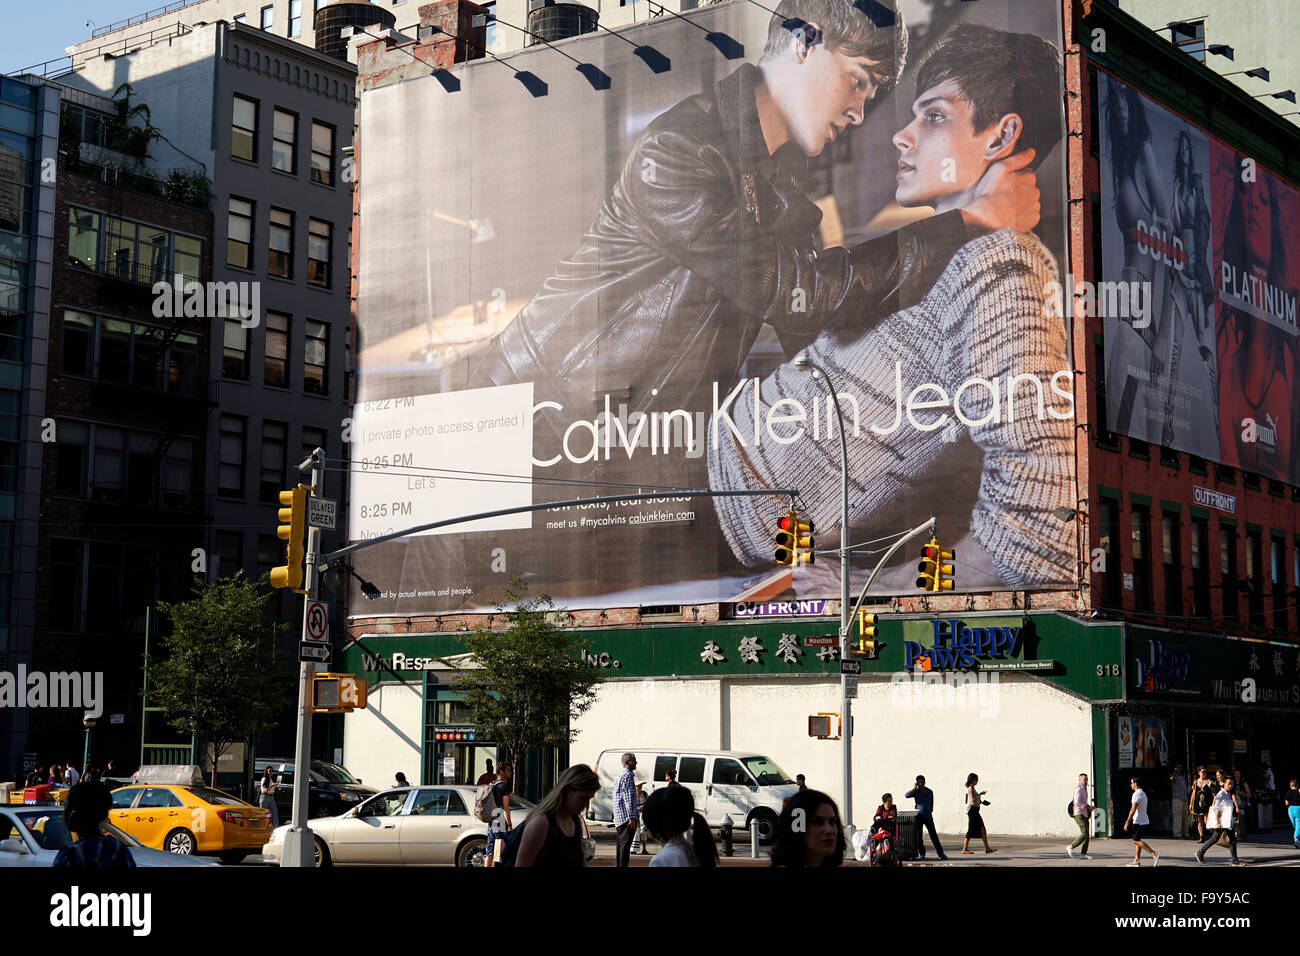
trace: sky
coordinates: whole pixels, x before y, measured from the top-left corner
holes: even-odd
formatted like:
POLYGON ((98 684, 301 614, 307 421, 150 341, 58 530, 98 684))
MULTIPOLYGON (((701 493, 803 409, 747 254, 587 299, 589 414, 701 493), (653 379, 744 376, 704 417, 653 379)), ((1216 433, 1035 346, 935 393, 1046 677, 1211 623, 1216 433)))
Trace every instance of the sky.
POLYGON ((92 28, 84 25, 88 19, 100 27, 162 7, 163 3, 156 0, 31 0, 3 0, 4 14, 4 29, 0 31, 0 74, 5 74, 63 56, 65 47, 89 38, 92 28))

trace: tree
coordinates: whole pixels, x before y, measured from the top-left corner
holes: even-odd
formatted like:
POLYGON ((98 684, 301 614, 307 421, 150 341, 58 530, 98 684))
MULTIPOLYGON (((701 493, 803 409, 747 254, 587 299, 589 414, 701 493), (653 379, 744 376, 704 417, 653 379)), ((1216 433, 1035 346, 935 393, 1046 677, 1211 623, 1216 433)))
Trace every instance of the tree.
POLYGON ((522 757, 535 747, 568 745, 576 735, 569 723, 592 707, 602 675, 581 658, 592 645, 576 633, 564 630, 553 620, 556 610, 550 597, 544 594, 525 600, 526 585, 516 577, 503 591, 505 600, 496 604, 498 612, 504 614, 510 625, 505 631, 478 631, 464 638, 471 660, 441 660, 458 673, 458 689, 488 738, 495 739, 516 765, 516 775, 522 772, 522 757))
POLYGON ((161 615, 171 623, 171 632, 163 640, 165 655, 147 658, 151 699, 163 709, 172 728, 195 735, 213 746, 212 782, 215 787, 216 769, 221 757, 233 743, 254 738, 273 725, 277 715, 289 703, 282 679, 275 641, 282 625, 265 614, 271 593, 260 593, 254 583, 242 579, 242 572, 230 578, 196 584, 193 599, 182 603, 158 605, 161 615))

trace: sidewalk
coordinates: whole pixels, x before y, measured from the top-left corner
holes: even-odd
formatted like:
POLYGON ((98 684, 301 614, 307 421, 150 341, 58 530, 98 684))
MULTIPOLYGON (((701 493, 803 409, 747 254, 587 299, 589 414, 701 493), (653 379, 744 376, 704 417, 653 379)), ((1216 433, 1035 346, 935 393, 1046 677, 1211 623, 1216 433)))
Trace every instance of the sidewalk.
MULTIPOLYGON (((939 860, 927 840, 927 859, 909 861, 902 865, 926 867, 977 866, 1047 867, 1124 867, 1132 860, 1133 846, 1129 839, 1093 839, 1088 850, 1094 860, 1070 859, 1065 851, 1071 840, 1061 837, 990 835, 989 842, 998 852, 986 855, 981 844, 972 841, 972 855, 961 855, 962 836, 953 834, 940 834, 940 841, 948 855, 947 861, 939 860)), ((1300 865, 1300 852, 1290 841, 1290 828, 1250 834, 1249 840, 1238 843, 1238 859, 1249 865, 1300 865)), ((1159 866, 1200 866, 1193 857, 1200 846, 1200 841, 1158 837, 1146 839, 1147 844, 1160 853, 1159 866)), ((750 845, 744 831, 739 831, 732 857, 721 857, 722 866, 769 866, 767 853, 761 848, 758 859, 752 859, 750 845)), ((592 836, 597 844, 597 856, 590 866, 614 866, 613 831, 592 827, 592 836)), ((1207 852, 1204 868, 1229 866, 1229 849, 1215 846, 1207 852)), ((652 840, 647 847, 648 855, 633 855, 630 859, 631 866, 646 866, 660 847, 652 840)), ((1151 857, 1144 852, 1141 859, 1141 868, 1151 868, 1151 857)), ((845 865, 867 866, 850 858, 845 865)))

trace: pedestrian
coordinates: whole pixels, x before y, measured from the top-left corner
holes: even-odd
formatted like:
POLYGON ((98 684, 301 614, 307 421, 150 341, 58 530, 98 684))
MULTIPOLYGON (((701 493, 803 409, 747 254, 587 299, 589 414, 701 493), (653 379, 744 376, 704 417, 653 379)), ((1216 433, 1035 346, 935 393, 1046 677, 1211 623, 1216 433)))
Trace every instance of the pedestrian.
POLYGON ((57 787, 63 787, 64 773, 62 765, 56 764, 51 764, 50 774, 47 783, 52 786, 57 787))
POLYGON ((1300 790, 1299 781, 1293 778, 1290 782, 1289 789, 1284 797, 1286 807, 1293 829, 1293 845, 1300 850, 1300 790))
POLYGON ((841 866, 847 846, 837 806, 827 794, 804 787, 786 802, 778 819, 771 859, 771 866, 788 868, 821 867, 825 868, 841 866))
POLYGON ((968 776, 966 783, 965 803, 968 820, 967 829, 962 851, 963 854, 972 855, 973 851, 969 851, 969 843, 971 839, 982 839, 986 854, 996 852, 996 848, 991 848, 987 836, 987 830, 983 822, 980 810, 981 806, 990 805, 988 801, 982 799, 988 791, 977 791, 975 787, 979 780, 978 775, 972 772, 968 776))
POLYGON ((409 787, 410 785, 403 772, 397 772, 395 775, 394 787, 409 787))
POLYGON ((645 844, 648 840, 644 819, 643 812, 647 797, 644 791, 644 782, 636 782, 636 793, 638 816, 638 822, 635 830, 630 850, 631 854, 647 855, 645 844))
POLYGON ((1214 782, 1210 779, 1207 769, 1202 766, 1197 769, 1197 775, 1192 784, 1192 792, 1189 804, 1189 808, 1197 829, 1196 838, 1198 842, 1205 839, 1205 819, 1212 803, 1214 791, 1214 782))
POLYGON ((1237 852, 1237 840, 1233 826, 1235 816, 1239 814, 1241 808, 1238 796, 1234 793, 1235 783, 1229 778, 1223 788, 1215 795, 1213 804, 1207 817, 1207 824, 1210 834, 1195 855, 1198 863, 1205 863, 1205 852, 1221 840, 1227 839, 1232 865, 1241 865, 1237 852))
POLYGON ((635 786, 635 771, 637 764, 636 756, 630 752, 622 754, 621 762, 624 768, 616 783, 614 797, 613 822, 617 831, 616 867, 628 867, 631 845, 637 831, 638 823, 637 796, 635 786))
POLYGON ((1261 766, 1264 786, 1268 791, 1276 791, 1275 777, 1269 761, 1264 761, 1261 766))
POLYGON ((887 830, 893 842, 897 842, 897 808, 893 805, 892 793, 884 793, 881 798, 882 802, 877 808, 873 817, 873 832, 876 828, 887 830))
POLYGON ((69 761, 66 766, 64 777, 64 785, 70 788, 80 782, 81 778, 81 774, 76 770, 75 762, 69 761))
POLYGON ((25 786, 30 787, 42 785, 48 783, 48 775, 44 763, 38 763, 28 775, 25 780, 25 786))
POLYGON ((102 773, 102 777, 106 779, 112 779, 115 772, 114 761, 111 759, 106 762, 105 767, 102 773))
POLYGON ((1190 798, 1189 788, 1187 779, 1180 764, 1176 764, 1170 777, 1171 787, 1171 798, 1170 807, 1173 837, 1177 839, 1185 839, 1188 835, 1188 805, 1190 798))
POLYGON ((918 854, 920 859, 924 859, 926 855, 924 840, 918 829, 924 824, 940 860, 947 860, 946 855, 940 844, 933 820, 933 791, 926 787, 924 775, 918 775, 915 779, 916 786, 906 793, 904 797, 913 799, 917 813, 918 835, 918 854))
POLYGON ((1134 847, 1134 859, 1127 866, 1140 866, 1141 851, 1145 849, 1153 858, 1152 867, 1158 865, 1160 855, 1146 843, 1143 838, 1149 827, 1148 806, 1148 798, 1139 781, 1136 776, 1130 778, 1130 785, 1133 792, 1130 809, 1123 828, 1127 832, 1131 832, 1131 837, 1134 847))
POLYGON ((1094 859, 1088 854, 1090 838, 1090 819, 1093 808, 1088 799, 1088 776, 1085 772, 1078 775, 1078 780, 1071 808, 1072 816, 1079 829, 1080 833, 1073 843, 1067 847, 1067 855, 1073 858, 1075 854, 1075 848, 1079 849, 1081 859, 1090 860, 1094 859))
POLYGON ((512 822, 509 801, 509 796, 513 774, 513 765, 510 760, 499 761, 496 782, 492 784, 489 798, 492 808, 492 817, 487 838, 487 851, 484 863, 485 868, 492 866, 498 840, 504 841, 512 829, 512 822))
POLYGON ((136 866, 128 848, 111 835, 101 834, 100 827, 108 818, 112 798, 108 787, 100 782, 80 783, 69 791, 64 803, 64 820, 68 829, 77 835, 77 840, 60 850, 53 863, 54 867, 93 868, 127 868, 136 866))
POLYGON ((644 805, 643 821, 649 833, 662 843, 662 848, 649 862, 650 867, 680 867, 715 868, 719 866, 719 857, 715 841, 706 820, 695 809, 693 797, 689 789, 670 782, 669 786, 652 792, 644 805))
POLYGON ((806 787, 805 776, 802 774, 796 774, 796 783, 799 791, 803 791, 807 789, 806 787))
POLYGON ((599 778, 589 766, 579 764, 567 768, 560 776, 555 786, 533 809, 521 824, 522 831, 516 856, 510 865, 520 867, 559 868, 578 868, 584 866, 583 833, 580 820, 592 797, 600 788, 599 778))
POLYGON ((486 769, 484 773, 480 775, 476 782, 475 786, 482 786, 492 781, 496 774, 493 768, 493 761, 489 757, 486 761, 486 769))
POLYGON ((270 812, 273 830, 279 826, 278 813, 278 806, 274 796, 277 786, 272 767, 266 766, 263 776, 259 783, 259 795, 258 806, 264 809, 268 809, 270 812))
POLYGON ((1235 828, 1238 839, 1244 842, 1249 832, 1249 817, 1253 801, 1253 791, 1239 769, 1233 769, 1232 774, 1232 779, 1234 783, 1234 792, 1237 796, 1239 811, 1234 820, 1235 828))
POLYGON ((100 771, 88 763, 83 766, 81 773, 81 778, 83 782, 100 782, 100 771))
POLYGON ((670 768, 665 773, 666 780, 669 787, 676 786, 681 786, 677 780, 677 773, 675 769, 670 768))

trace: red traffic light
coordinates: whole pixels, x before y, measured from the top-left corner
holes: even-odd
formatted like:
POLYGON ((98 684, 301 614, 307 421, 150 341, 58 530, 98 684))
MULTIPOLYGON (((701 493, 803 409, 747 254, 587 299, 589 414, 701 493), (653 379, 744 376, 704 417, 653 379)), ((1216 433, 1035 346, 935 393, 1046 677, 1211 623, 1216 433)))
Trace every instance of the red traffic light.
POLYGON ((794 523, 788 515, 784 515, 779 518, 777 523, 779 530, 788 531, 793 529, 793 525, 794 523))

